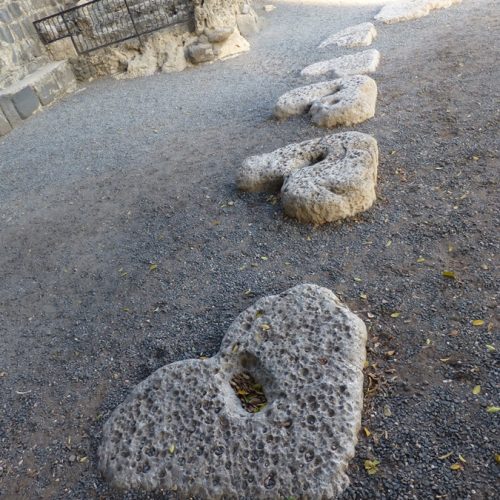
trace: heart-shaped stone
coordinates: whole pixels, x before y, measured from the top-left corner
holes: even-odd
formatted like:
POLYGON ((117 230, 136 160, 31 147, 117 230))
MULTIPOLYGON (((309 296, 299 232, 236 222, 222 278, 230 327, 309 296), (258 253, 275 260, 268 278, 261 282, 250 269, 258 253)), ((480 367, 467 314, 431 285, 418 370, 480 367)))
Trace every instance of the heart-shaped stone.
POLYGON ((377 181, 378 149, 376 140, 371 136, 357 132, 346 132, 289 145, 269 153, 249 157, 243 163, 237 175, 238 188, 247 191, 276 191, 281 189, 282 203, 286 214, 306 223, 321 224, 350 217, 371 207, 376 197, 375 187, 377 181))
POLYGON ((225 336, 219 353, 211 359, 180 361, 161 368, 136 387, 124 403, 116 409, 104 427, 103 440, 99 453, 101 471, 115 486, 128 489, 161 490, 176 490, 182 498, 197 494, 204 498, 334 498, 349 484, 345 471, 349 460, 353 457, 361 418, 363 369, 365 358, 366 329, 364 323, 344 306, 330 290, 305 283, 278 295, 264 297, 237 317, 225 336))

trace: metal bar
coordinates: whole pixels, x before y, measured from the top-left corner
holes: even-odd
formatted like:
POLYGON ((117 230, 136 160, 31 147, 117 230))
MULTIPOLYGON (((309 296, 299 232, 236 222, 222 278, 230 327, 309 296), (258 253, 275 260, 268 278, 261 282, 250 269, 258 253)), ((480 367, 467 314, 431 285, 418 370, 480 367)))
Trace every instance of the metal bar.
POLYGON ((136 26, 135 21, 130 10, 127 0, 123 0, 128 12, 136 33, 140 44, 143 45, 141 38, 136 26))
POLYGON ((143 45, 142 36, 167 27, 179 24, 188 23, 193 13, 193 5, 191 0, 139 0, 132 5, 129 0, 92 0, 81 5, 70 8, 53 15, 34 21, 33 23, 43 43, 48 44, 67 37, 71 37, 75 49, 80 55, 121 42, 135 38, 143 45))
POLYGON ((72 40, 72 42, 76 51, 80 54, 78 47, 76 43, 73 35, 70 29, 69 28, 65 15, 65 12, 61 12, 61 16, 66 27, 68 33, 72 40))

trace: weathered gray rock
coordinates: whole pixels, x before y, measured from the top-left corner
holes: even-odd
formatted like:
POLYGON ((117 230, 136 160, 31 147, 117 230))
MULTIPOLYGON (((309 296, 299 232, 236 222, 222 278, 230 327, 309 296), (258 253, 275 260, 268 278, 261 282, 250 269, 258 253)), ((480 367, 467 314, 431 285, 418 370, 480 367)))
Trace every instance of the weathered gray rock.
POLYGON ((119 488, 151 490, 176 490, 179 497, 272 499, 279 498, 336 498, 348 485, 346 467, 353 455, 359 429, 362 406, 362 388, 366 335, 365 325, 330 290, 305 283, 278 295, 262 298, 240 315, 229 328, 218 354, 210 359, 181 361, 161 368, 136 387, 124 403, 116 409, 104 427, 102 444, 99 450, 100 467, 106 478, 119 488), (268 404, 255 414, 246 411, 230 383, 243 374, 259 384, 268 404))
POLYGON ((250 11, 249 13, 245 14, 240 14, 236 16, 236 20, 238 28, 241 34, 245 37, 259 32, 260 30, 259 26, 258 19, 254 12, 250 11))
POLYGON ((204 33, 207 37, 208 41, 211 43, 215 43, 222 42, 228 39, 232 35, 234 31, 234 27, 229 28, 211 29, 205 29, 204 33))
POLYGON ((375 26, 370 21, 349 27, 327 38, 320 44, 318 48, 323 48, 332 45, 336 45, 340 47, 354 48, 357 47, 369 46, 376 37, 377 33, 375 26))
POLYGON ((370 49, 365 51, 315 63, 308 66, 302 70, 301 75, 310 77, 328 74, 337 77, 360 74, 371 73, 375 72, 380 61, 380 53, 375 49, 370 49))
POLYGON ((41 104, 33 88, 28 86, 22 88, 11 96, 12 101, 19 115, 23 120, 29 117, 36 111, 40 108, 41 104))
POLYGON ((377 97, 377 86, 374 80, 364 75, 359 75, 313 84, 295 89, 282 95, 278 100, 274 110, 274 115, 279 119, 284 119, 294 115, 303 114, 309 112, 311 119, 316 125, 324 127, 334 127, 340 125, 351 125, 360 123, 374 116, 377 97))
POLYGON ((373 137, 357 132, 346 132, 289 145, 269 153, 250 157, 245 160, 237 175, 237 184, 240 189, 252 192, 262 191, 275 192, 281 189, 281 200, 286 214, 306 223, 320 224, 350 217, 371 207, 376 198, 375 186, 377 181, 378 151, 377 142, 373 137))
POLYGON ((188 55, 191 62, 195 64, 199 64, 205 62, 213 61, 216 57, 213 50, 213 46, 208 43, 194 43, 188 47, 188 55))
POLYGON ((5 135, 12 130, 12 128, 9 122, 0 107, 0 137, 4 135, 5 135))
POLYGON ((404 21, 411 20, 426 16, 432 11, 430 10, 448 8, 454 4, 461 3, 462 0, 405 0, 407 1, 395 2, 384 6, 381 10, 375 17, 376 20, 384 22, 386 24, 392 24, 404 21))

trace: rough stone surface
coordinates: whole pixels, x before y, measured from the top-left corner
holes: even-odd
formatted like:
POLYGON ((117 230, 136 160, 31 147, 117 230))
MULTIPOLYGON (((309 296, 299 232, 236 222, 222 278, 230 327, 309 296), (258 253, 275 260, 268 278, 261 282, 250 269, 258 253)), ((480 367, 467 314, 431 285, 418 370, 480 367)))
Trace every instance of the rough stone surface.
POLYGON ((250 50, 250 44, 239 32, 236 28, 231 35, 225 40, 218 43, 214 43, 213 46, 214 53, 218 59, 224 59, 238 55, 242 53, 250 50))
POLYGON ((375 72, 380 62, 380 54, 378 50, 374 49, 370 49, 358 53, 347 55, 332 59, 318 62, 310 65, 303 69, 301 73, 303 76, 314 77, 326 74, 330 74, 337 77, 360 74, 371 73, 375 72))
POLYGON ((376 37, 377 33, 375 26, 370 21, 353 26, 347 28, 327 38, 320 44, 318 48, 323 48, 332 45, 336 45, 340 47, 344 47, 351 48, 369 46, 376 37))
POLYGON ((245 160, 237 176, 237 184, 240 189, 253 192, 262 191, 274 192, 281 188, 282 202, 286 214, 303 222, 320 224, 349 217, 366 210, 372 205, 376 198, 375 188, 377 179, 378 149, 376 140, 371 136, 357 132, 346 132, 289 145, 269 153, 250 157, 245 160))
POLYGON ((12 130, 12 128, 9 122, 5 116, 2 110, 0 108, 0 136, 6 135, 6 134, 12 130))
POLYGON ((316 125, 326 127, 334 127, 340 125, 351 125, 360 123, 374 116, 377 97, 377 86, 374 80, 364 75, 359 75, 313 84, 295 89, 281 96, 278 100, 274 110, 275 116, 280 119, 309 112, 312 120, 316 125))
POLYGON ((213 61, 216 57, 213 50, 213 46, 208 43, 200 43, 196 42, 188 47, 188 55, 190 60, 193 64, 197 64, 205 62, 213 61))
POLYGON ((152 490, 175 490, 181 498, 197 495, 202 498, 334 498, 348 486, 346 468, 353 455, 361 418, 363 369, 365 358, 366 329, 364 323, 347 308, 330 290, 305 283, 278 295, 264 297, 237 317, 225 335, 219 353, 211 359, 180 361, 159 369, 135 388, 126 401, 116 409, 104 427, 102 444, 99 450, 101 471, 114 485, 122 488, 152 490), (268 405, 258 413, 247 413, 230 384, 233 375, 248 373, 263 387, 268 405))
POLYGON ((432 11, 430 10, 447 8, 462 1, 463 0, 407 0, 402 2, 397 2, 384 6, 381 10, 375 17, 376 20, 384 22, 386 24, 392 24, 404 21, 411 20, 426 16, 432 11))
POLYGON ((204 33, 207 37, 208 41, 211 43, 217 43, 222 42, 228 39, 232 35, 234 31, 234 27, 232 28, 210 29, 206 29, 204 33))
POLYGON ((259 29, 258 19, 254 12, 252 11, 246 14, 240 14, 236 16, 236 20, 238 28, 241 34, 245 37, 259 32, 260 28, 259 29))
POLYGON ((38 110, 41 104, 33 88, 31 87, 24 87, 18 92, 12 96, 12 101, 19 115, 23 120, 31 116, 34 112, 38 110))

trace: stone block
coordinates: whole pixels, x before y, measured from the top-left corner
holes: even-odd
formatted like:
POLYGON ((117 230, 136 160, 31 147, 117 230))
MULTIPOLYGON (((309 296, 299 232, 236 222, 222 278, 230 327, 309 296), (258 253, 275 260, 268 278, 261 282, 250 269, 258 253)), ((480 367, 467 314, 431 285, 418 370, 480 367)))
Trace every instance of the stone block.
POLYGON ((246 14, 240 14, 236 16, 236 20, 238 28, 241 34, 245 37, 259 32, 259 27, 257 19, 253 12, 246 14))
POLYGON ((4 41, 10 44, 14 43, 14 39, 12 34, 10 30, 7 26, 0 26, 0 41, 4 41))
POLYGON ((197 64, 214 60, 215 56, 212 45, 207 43, 194 43, 189 46, 187 50, 189 59, 192 63, 197 64))
POLYGON ((20 2, 16 1, 11 1, 8 6, 9 10, 13 17, 17 18, 22 16, 23 14, 23 10, 20 4, 20 2))
POLYGON ((45 106, 49 104, 54 101, 61 92, 61 90, 55 78, 50 74, 44 78, 38 81, 34 86, 35 91, 42 105, 45 106))
POLYGON ((23 122, 13 103, 9 95, 2 95, 0 92, 0 108, 10 124, 12 128, 14 128, 23 122))
POLYGON ((54 70, 54 76, 58 84, 60 89, 68 92, 74 90, 76 87, 76 79, 74 74, 70 65, 67 61, 62 61, 57 64, 54 70))
POLYGON ((69 59, 73 57, 77 57, 77 53, 72 42, 71 38, 64 38, 54 42, 46 46, 47 51, 49 52, 53 60, 57 61, 69 59))
POLYGON ((4 136, 5 135, 12 130, 12 127, 2 111, 0 109, 0 136, 4 136))
POLYGON ((12 96, 12 101, 19 115, 23 119, 25 119, 32 115, 40 106, 40 102, 36 93, 32 87, 25 87, 12 96))
POLYGON ((0 22, 7 23, 9 23, 12 19, 12 17, 8 10, 4 8, 3 8, 1 9, 0 10, 0 22))

